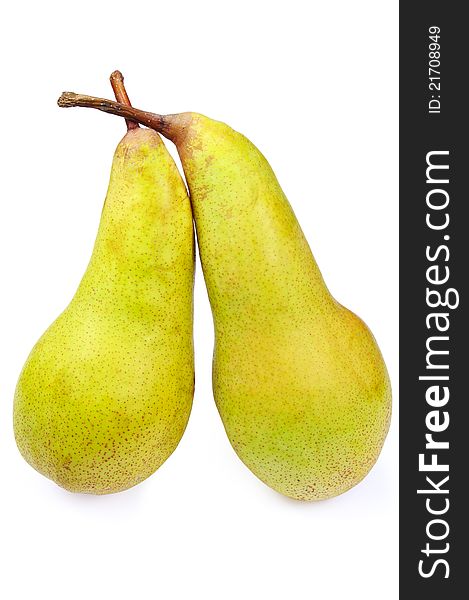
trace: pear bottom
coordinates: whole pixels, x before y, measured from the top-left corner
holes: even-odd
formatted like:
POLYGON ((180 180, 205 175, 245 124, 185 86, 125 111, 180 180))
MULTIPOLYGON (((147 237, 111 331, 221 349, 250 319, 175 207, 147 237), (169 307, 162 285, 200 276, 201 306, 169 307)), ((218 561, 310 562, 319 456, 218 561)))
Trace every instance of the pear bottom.
POLYGON ((92 494, 108 494, 125 490, 139 483, 156 471, 175 449, 182 436, 190 414, 193 390, 191 354, 187 349, 187 358, 171 351, 171 347, 162 343, 158 335, 110 324, 100 329, 95 321, 79 323, 70 307, 47 331, 33 350, 24 367, 16 391, 14 407, 14 428, 17 445, 25 460, 39 472, 69 491, 92 494), (109 349, 109 340, 119 332, 120 342, 109 349), (161 361, 151 360, 157 350, 161 361))
POLYGON ((328 335, 317 336, 313 327, 283 328, 278 324, 249 335, 249 339, 235 338, 234 327, 219 328, 214 359, 213 379, 215 400, 229 439, 238 456, 257 477, 279 493, 292 498, 311 501, 327 499, 344 493, 362 480, 377 461, 389 428, 391 413, 391 388, 387 371, 374 338, 364 322, 341 306, 335 313, 336 328, 330 324, 328 335), (308 342, 316 336, 315 345, 308 342))
MULTIPOLYGON (((222 409, 223 421, 229 440, 241 460, 260 480, 279 493, 298 500, 313 501, 323 500, 337 496, 351 489, 365 477, 377 461, 389 427, 389 410, 383 410, 377 413, 366 409, 354 411, 345 410, 341 413, 324 414, 314 409, 315 400, 311 395, 308 400, 312 407, 308 412, 302 408, 281 412, 274 411, 270 414, 259 409, 245 410, 242 415, 235 410, 222 409)), ((291 402, 303 407, 308 396, 298 397, 290 396, 291 402)), ((247 406, 245 399, 239 398, 240 404, 247 406)))

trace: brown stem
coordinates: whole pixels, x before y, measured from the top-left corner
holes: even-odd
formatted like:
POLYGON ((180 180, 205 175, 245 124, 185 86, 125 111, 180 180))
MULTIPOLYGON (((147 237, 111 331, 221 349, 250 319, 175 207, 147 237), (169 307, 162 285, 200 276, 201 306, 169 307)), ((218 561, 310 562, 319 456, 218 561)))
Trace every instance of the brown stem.
MULTIPOLYGON (((115 95, 116 101, 127 106, 131 107, 131 103, 128 96, 124 83, 124 78, 121 72, 116 70, 110 75, 110 81, 115 95)), ((129 131, 134 129, 139 128, 139 124, 133 121, 126 119, 127 130, 129 131)))
POLYGON ((140 110, 111 100, 79 94, 71 92, 63 92, 58 101, 59 107, 84 107, 97 109, 107 113, 122 117, 139 123, 155 130, 172 140, 176 139, 180 131, 180 127, 175 126, 174 120, 171 115, 160 115, 153 113, 140 110))

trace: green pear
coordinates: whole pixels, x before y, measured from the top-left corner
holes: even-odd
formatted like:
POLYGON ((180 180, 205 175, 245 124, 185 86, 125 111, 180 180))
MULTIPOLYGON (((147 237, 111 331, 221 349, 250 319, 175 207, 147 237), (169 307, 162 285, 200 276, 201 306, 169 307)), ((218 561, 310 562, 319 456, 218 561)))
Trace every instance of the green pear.
POLYGON ((391 409, 391 387, 385 364, 373 335, 362 320, 335 300, 328 290, 295 215, 266 159, 250 141, 225 124, 194 113, 163 116, 136 110, 128 111, 112 102, 68 93, 60 99, 61 106, 87 106, 135 119, 161 132, 176 143, 189 187, 202 264, 214 318, 215 334, 213 385, 215 400, 231 444, 240 458, 263 482, 284 495, 303 500, 319 500, 342 494, 362 480, 376 462, 389 428, 391 409))
POLYGON ((157 133, 148 129, 130 129, 116 148, 109 185, 96 241, 90 262, 73 300, 35 345, 23 369, 16 390, 14 406, 14 429, 18 447, 26 461, 38 471, 69 491, 96 494, 114 493, 134 486, 152 474, 172 453, 182 437, 191 409, 194 385, 192 325, 193 313, 194 242, 191 209, 184 183, 173 161, 157 133))

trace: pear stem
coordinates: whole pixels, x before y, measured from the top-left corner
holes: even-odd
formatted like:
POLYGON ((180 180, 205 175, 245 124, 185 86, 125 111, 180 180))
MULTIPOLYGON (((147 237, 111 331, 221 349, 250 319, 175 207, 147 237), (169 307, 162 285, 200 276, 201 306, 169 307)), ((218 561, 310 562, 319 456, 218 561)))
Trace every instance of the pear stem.
MULTIPOLYGON (((116 70, 111 74, 110 79, 111 84, 117 102, 131 107, 131 103, 126 90, 124 83, 124 78, 121 72, 116 70)), ((126 120, 127 130, 129 131, 140 127, 137 122, 127 119, 126 120)))
POLYGON ((175 126, 171 115, 161 115, 137 109, 111 100, 69 92, 63 92, 57 102, 60 107, 79 107, 92 108, 136 122, 153 129, 162 134, 170 139, 176 138, 180 128, 175 126))

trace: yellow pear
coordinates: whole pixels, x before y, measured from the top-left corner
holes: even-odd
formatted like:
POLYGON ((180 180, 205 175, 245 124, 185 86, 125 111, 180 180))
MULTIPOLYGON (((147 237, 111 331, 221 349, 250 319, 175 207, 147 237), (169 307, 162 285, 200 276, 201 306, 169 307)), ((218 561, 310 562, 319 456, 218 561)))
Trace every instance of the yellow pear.
POLYGON ((71 303, 39 340, 26 362, 17 385, 14 406, 14 427, 17 444, 26 461, 41 473, 69 491, 97 494, 113 493, 132 487, 151 475, 172 453, 182 437, 191 409, 194 385, 192 327, 193 307, 194 246, 191 210, 184 183, 173 161, 157 133, 148 129, 130 128, 115 152, 109 185, 94 250, 87 270, 71 303))
POLYGON ((377 460, 389 427, 391 408, 391 388, 385 364, 373 335, 362 320, 335 300, 328 290, 294 213, 266 159, 249 140, 226 125, 195 113, 162 116, 133 109, 128 111, 120 104, 68 93, 58 102, 63 106, 87 106, 135 119, 161 132, 176 144, 188 183, 203 269, 214 317, 215 341, 213 368, 213 385, 215 400, 231 444, 243 462, 265 483, 285 495, 302 500, 320 500, 343 493, 362 480, 377 460))

